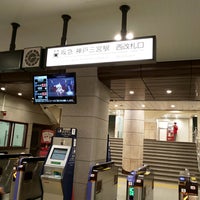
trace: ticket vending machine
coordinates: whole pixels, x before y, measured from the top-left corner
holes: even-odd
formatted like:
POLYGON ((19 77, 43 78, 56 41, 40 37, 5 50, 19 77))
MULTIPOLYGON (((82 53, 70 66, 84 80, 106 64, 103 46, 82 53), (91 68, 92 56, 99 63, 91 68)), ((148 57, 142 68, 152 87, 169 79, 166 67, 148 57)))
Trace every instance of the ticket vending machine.
POLYGON ((73 200, 73 180, 75 161, 76 138, 77 136, 77 129, 73 128, 68 129, 60 128, 56 130, 55 136, 52 139, 52 145, 50 149, 46 159, 41 177, 42 184, 43 190, 43 200, 73 200))

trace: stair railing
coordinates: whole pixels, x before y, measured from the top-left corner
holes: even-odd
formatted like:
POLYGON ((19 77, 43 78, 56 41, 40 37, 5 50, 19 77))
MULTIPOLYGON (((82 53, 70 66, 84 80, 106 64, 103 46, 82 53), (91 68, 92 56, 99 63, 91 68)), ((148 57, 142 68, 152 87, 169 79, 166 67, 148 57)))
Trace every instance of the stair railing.
POLYGON ((196 146, 197 158, 198 166, 199 172, 200 170, 200 133, 198 129, 196 127, 194 131, 195 132, 193 132, 195 140, 196 146))

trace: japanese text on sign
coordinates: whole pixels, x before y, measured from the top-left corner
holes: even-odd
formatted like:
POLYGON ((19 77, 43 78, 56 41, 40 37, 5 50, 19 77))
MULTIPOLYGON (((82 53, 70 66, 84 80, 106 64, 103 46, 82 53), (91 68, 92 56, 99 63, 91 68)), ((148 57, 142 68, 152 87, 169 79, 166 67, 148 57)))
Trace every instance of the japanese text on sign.
POLYGON ((153 49, 153 37, 149 38, 145 38, 132 40, 121 41, 115 42, 106 42, 91 44, 69 46, 50 48, 47 49, 47 59, 46 66, 49 67, 55 66, 74 65, 87 64, 104 63, 128 61, 148 60, 152 60, 154 54, 153 49))

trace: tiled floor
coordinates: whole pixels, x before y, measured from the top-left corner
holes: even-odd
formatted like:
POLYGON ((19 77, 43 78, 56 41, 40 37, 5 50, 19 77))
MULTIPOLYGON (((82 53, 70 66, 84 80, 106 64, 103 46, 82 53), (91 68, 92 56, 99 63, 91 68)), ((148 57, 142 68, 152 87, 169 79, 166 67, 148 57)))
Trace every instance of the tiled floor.
MULTIPOLYGON (((156 182, 154 183, 153 200, 178 200, 178 184, 179 183, 175 184, 160 182, 156 182)), ((118 187, 117 200, 126 200, 126 185, 127 181, 126 178, 120 177, 119 176, 118 183, 118 187)), ((8 200, 9 199, 8 196, 4 196, 4 200, 8 200)))

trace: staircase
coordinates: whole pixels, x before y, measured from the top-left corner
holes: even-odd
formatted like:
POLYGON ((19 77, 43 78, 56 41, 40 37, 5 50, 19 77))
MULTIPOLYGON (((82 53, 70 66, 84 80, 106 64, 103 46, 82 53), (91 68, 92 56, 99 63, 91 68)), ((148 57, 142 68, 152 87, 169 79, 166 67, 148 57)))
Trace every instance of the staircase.
POLYGON ((190 172, 191 175, 195 175, 197 178, 199 183, 200 177, 200 173, 199 173, 197 160, 196 145, 195 143, 183 142, 173 142, 159 141, 147 139, 145 139, 144 142, 143 160, 144 164, 146 164, 150 166, 154 173, 154 179, 158 181, 166 181, 173 182, 177 183, 180 171, 184 171, 187 168, 190 172))
MULTIPOLYGON (((144 142, 143 159, 143 163, 150 166, 150 167, 154 173, 154 180, 161 181, 177 183, 180 171, 184 171, 185 169, 189 170, 191 175, 195 175, 200 183, 200 173, 198 169, 197 157, 196 148, 196 144, 187 142, 174 142, 158 141, 149 139, 145 139, 144 142)), ((122 172, 122 160, 123 142, 123 138, 110 138, 110 142, 111 158, 112 160, 119 169, 119 175, 123 175, 122 172)))
POLYGON ((110 142, 111 158, 112 160, 119 169, 119 175, 121 174, 122 168, 122 159, 123 143, 123 139, 121 138, 111 138, 110 136, 109 140, 110 138, 110 142))

